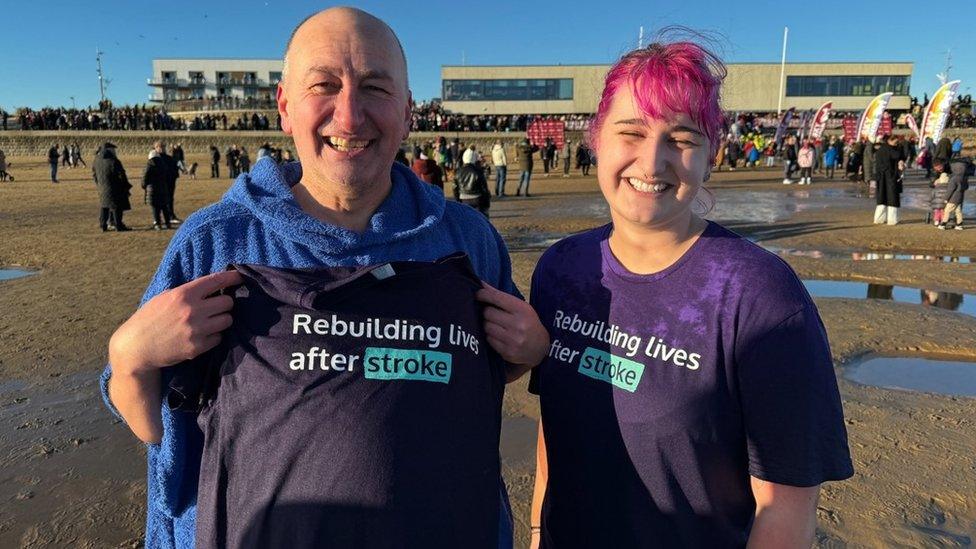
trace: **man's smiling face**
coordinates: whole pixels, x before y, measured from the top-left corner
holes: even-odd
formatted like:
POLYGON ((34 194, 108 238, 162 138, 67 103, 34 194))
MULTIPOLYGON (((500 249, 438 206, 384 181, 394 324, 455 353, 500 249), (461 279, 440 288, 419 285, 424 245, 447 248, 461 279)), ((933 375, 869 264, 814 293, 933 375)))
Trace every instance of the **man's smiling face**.
POLYGON ((355 10, 339 9, 323 12, 306 21, 295 33, 286 60, 286 75, 278 91, 278 101, 284 132, 293 136, 305 177, 359 195, 378 189, 385 193, 389 185, 391 167, 400 144, 408 133, 410 116, 410 95, 407 87, 406 64, 398 42, 390 29, 373 17, 355 10))

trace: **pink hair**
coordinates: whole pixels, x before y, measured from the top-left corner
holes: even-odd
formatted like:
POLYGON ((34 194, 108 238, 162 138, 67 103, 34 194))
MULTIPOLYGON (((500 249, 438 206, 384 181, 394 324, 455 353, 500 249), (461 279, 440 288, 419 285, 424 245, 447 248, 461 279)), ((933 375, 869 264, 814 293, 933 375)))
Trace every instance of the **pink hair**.
POLYGON ((696 122, 709 141, 712 158, 716 155, 723 132, 724 118, 719 103, 719 91, 727 71, 721 60, 707 49, 691 41, 678 41, 670 43, 654 43, 626 54, 611 68, 605 79, 605 85, 597 111, 590 125, 588 136, 590 142, 595 148, 598 143, 598 136, 614 96, 622 85, 629 85, 633 91, 636 106, 641 113, 653 119, 664 119, 671 113, 686 113, 696 122))

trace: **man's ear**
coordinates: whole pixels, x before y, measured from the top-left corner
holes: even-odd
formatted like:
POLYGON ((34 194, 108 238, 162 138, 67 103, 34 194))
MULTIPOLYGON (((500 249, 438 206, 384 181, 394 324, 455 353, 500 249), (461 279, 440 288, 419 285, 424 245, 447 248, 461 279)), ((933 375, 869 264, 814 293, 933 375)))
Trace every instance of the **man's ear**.
POLYGON ((292 135, 292 130, 288 110, 288 103, 286 94, 284 88, 284 83, 283 81, 278 84, 276 92, 276 99, 279 115, 280 113, 282 131, 287 135, 292 135))
POLYGON ((404 129, 402 139, 405 140, 408 138, 410 132, 412 116, 412 111, 414 104, 411 91, 408 88, 406 107, 404 115, 404 129))

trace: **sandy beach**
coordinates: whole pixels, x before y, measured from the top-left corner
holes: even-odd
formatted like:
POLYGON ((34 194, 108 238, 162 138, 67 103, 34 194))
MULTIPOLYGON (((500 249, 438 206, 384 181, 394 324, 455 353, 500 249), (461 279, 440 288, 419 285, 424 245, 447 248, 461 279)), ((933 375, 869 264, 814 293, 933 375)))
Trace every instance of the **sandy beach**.
MULTIPOLYGON (((948 547, 973 545, 976 535, 976 400, 970 397, 882 388, 848 380, 849 370, 867 358, 881 356, 918 357, 970 362, 970 379, 976 378, 976 316, 968 311, 976 306, 976 226, 963 231, 939 231, 924 223, 929 188, 917 174, 907 180, 901 224, 893 227, 871 225, 874 200, 865 185, 817 177, 811 186, 782 185, 780 170, 742 170, 715 174, 709 182, 716 204, 709 217, 781 254, 804 280, 861 282, 848 297, 815 297, 830 338, 856 471, 852 480, 824 485, 818 511, 818 547, 948 547), (865 299, 868 291, 882 297, 890 293, 895 299, 865 299), (959 306, 942 307, 961 293, 959 306)), ((36 273, 0 284, 0 547, 141 547, 146 498, 144 448, 102 405, 97 378, 105 364, 108 336, 135 308, 173 232, 150 230, 151 213, 138 186, 145 158, 122 157, 133 184, 133 209, 124 218, 134 231, 101 233, 97 224, 98 200, 89 169, 61 169, 59 185, 51 183, 43 159, 8 157, 16 182, 0 182, 0 268, 22 268, 36 273)), ((565 178, 535 173, 531 198, 509 198, 492 203, 492 221, 509 243, 516 283, 527 294, 532 271, 544 248, 562 236, 606 223, 609 217, 594 176, 565 178)), ((517 520, 516 547, 527 546, 538 404, 522 380, 509 386, 505 396, 502 450, 504 470, 517 520)), ((175 209, 182 218, 223 195, 231 180, 179 179, 175 209)), ((189 154, 187 160, 208 164, 203 154, 189 154)), ((849 286, 827 286, 824 291, 849 292, 849 286)), ((516 182, 510 167, 509 188, 513 192, 516 182)), ((966 214, 976 222, 972 204, 966 214)))

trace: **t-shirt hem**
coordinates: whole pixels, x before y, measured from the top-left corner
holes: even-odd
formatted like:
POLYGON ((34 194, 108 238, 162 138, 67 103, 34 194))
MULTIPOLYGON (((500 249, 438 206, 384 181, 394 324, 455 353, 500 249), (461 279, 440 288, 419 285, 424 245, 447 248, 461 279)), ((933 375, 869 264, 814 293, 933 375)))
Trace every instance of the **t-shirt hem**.
POLYGON ((750 476, 766 481, 796 487, 812 487, 830 481, 841 481, 852 477, 854 473, 853 467, 849 464, 847 467, 834 470, 823 470, 815 472, 797 474, 797 473, 781 471, 768 468, 749 467, 749 472, 750 476))

